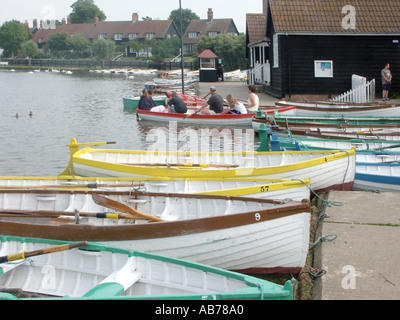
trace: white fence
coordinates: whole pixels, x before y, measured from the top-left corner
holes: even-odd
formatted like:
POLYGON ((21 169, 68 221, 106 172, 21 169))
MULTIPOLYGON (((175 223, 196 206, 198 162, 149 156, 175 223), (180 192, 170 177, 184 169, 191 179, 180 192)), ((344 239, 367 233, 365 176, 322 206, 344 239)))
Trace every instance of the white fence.
POLYGON ((365 77, 363 77, 356 75, 352 75, 352 89, 332 99, 332 101, 337 102, 360 103, 375 102, 375 79, 367 82, 365 77))

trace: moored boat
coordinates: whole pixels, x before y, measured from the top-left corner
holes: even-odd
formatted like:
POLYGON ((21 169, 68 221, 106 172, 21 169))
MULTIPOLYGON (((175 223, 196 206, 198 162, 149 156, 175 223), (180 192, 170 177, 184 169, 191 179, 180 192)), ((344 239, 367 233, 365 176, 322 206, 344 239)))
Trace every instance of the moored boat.
POLYGON ((400 117, 400 104, 380 103, 357 104, 341 103, 319 102, 288 101, 281 100, 275 103, 275 105, 280 107, 285 106, 296 106, 297 108, 296 114, 298 115, 315 116, 324 115, 343 116, 341 115, 347 116, 351 115, 356 116, 369 116, 392 117, 400 117))
POLYGON ((373 152, 362 151, 357 152, 356 161, 356 173, 353 190, 360 190, 394 192, 400 192, 400 152, 373 152))
MULTIPOLYGON (((355 179, 352 190, 367 190, 392 191, 400 191, 400 150, 400 144, 394 140, 390 142, 382 140, 378 141, 353 140, 323 139, 309 138, 285 138, 273 136, 269 141, 264 141, 264 143, 270 143, 273 150, 316 150, 337 148, 341 147, 346 148, 352 146, 356 148, 356 158, 355 179)), ((264 134, 259 138, 269 140, 264 134)))
POLYGON ((120 178, 107 178, 67 176, 57 177, 43 177, 27 176, 23 177, 13 176, 0 177, 0 190, 5 189, 23 189, 27 190, 42 189, 50 190, 53 189, 67 189, 121 191, 165 192, 180 193, 195 193, 213 195, 238 196, 259 198, 278 199, 290 199, 300 201, 304 199, 310 198, 310 182, 307 178, 295 180, 289 179, 219 179, 181 179, 159 178, 161 177, 142 179, 120 178))
POLYGON ((0 236, 0 256, 7 262, 0 263, 0 300, 161 300, 293 300, 293 287, 290 281, 280 285, 258 278, 188 261, 137 251, 119 249, 92 242, 69 242, 21 237, 0 236))
POLYGON ((316 192, 333 189, 342 190, 351 190, 354 179, 355 169, 355 149, 345 150, 270 152, 245 151, 241 152, 213 152, 165 151, 126 150, 112 149, 97 149, 89 147, 79 150, 80 146, 85 146, 97 143, 77 143, 76 139, 72 139, 70 145, 70 163, 62 174, 71 175, 103 177, 149 177, 192 178, 216 178, 220 179, 229 178, 239 179, 247 178, 300 179, 309 178, 311 182, 311 188, 316 192))
POLYGON ((308 250, 310 221, 310 200, 289 201, 226 196, 191 194, 153 193, 137 191, 92 191, 75 189, 71 190, 32 190, 10 189, 0 191, 0 234, 71 241, 95 241, 123 249, 144 251, 202 263, 230 270, 248 273, 298 273, 304 265, 308 250))

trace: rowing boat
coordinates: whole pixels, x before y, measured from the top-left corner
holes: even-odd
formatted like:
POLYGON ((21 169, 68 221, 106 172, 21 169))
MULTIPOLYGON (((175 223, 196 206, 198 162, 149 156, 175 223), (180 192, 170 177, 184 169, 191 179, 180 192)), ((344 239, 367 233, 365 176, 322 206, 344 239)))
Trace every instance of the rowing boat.
MULTIPOLYGON (((271 144, 272 150, 315 150, 328 149, 342 147, 347 148, 351 146, 356 148, 356 168, 353 190, 367 190, 392 191, 400 191, 400 144, 395 141, 373 140, 369 141, 361 140, 316 139, 314 138, 285 138, 272 136, 271 140, 266 142, 271 144)), ((261 139, 269 139, 262 135, 261 139)))
MULTIPOLYGON (((201 97, 197 95, 191 94, 185 94, 178 92, 178 96, 180 96, 184 101, 186 105, 190 107, 194 107, 202 105, 203 103, 207 101, 204 97, 201 97)), ((140 101, 140 96, 136 96, 132 98, 126 98, 128 97, 123 98, 123 103, 124 109, 128 110, 135 111, 137 110, 139 99, 140 101)), ((166 90, 164 95, 157 95, 153 97, 154 102, 158 105, 165 105, 165 100, 168 98, 172 97, 172 93, 170 90, 166 90)))
POLYGON ((144 251, 192 261, 239 272, 250 273, 299 273, 304 266, 308 250, 310 226, 310 199, 303 199, 303 201, 262 199, 243 197, 191 194, 155 193, 136 191, 115 191, 68 189, 35 190, 25 189, 3 189, 0 193, 0 234, 70 241, 94 241, 122 249, 144 251))
POLYGON ((97 243, 83 242, 79 243, 21 237, 0 236, 0 256, 6 261, 0 264, 0 300, 154 300, 293 300, 293 286, 289 280, 283 286, 258 278, 188 261, 138 251, 122 250, 97 243))
POLYGON ((362 151, 357 152, 356 173, 353 190, 363 190, 372 191, 376 190, 388 192, 400 192, 400 152, 373 152, 362 151))
POLYGON ((251 127, 252 119, 254 115, 250 113, 246 114, 204 114, 196 113, 195 114, 196 110, 191 110, 190 109, 191 113, 183 113, 161 112, 157 112, 145 110, 137 109, 137 114, 140 120, 143 120, 155 122, 169 122, 174 121, 181 124, 204 124, 210 126, 244 126, 251 127))
MULTIPOLYGON (((251 127, 254 115, 254 113, 240 114, 221 113, 219 114, 205 114, 197 113, 197 109, 189 108, 187 113, 170 113, 167 109, 163 112, 159 112, 137 109, 136 111, 139 119, 154 122, 169 122, 174 121, 181 124, 203 124, 209 126, 244 126, 251 127)), ((260 112, 267 115, 270 114, 292 114, 296 112, 296 108, 292 106, 288 107, 279 108, 273 107, 263 107, 260 112)))
POLYGON ((296 115, 315 116, 325 115, 342 116, 368 116, 391 117, 400 117, 400 104, 381 103, 361 104, 340 103, 318 102, 289 101, 281 100, 274 104, 279 107, 288 106, 296 106, 296 115))
POLYGON ((135 179, 129 178, 116 178, 112 177, 108 178, 67 176, 58 177, 16 176, 8 176, 4 177, 0 177, 0 190, 5 189, 44 189, 48 190, 55 189, 73 189, 90 190, 123 191, 168 192, 177 193, 195 193, 213 195, 240 196, 258 198, 279 199, 283 200, 288 199, 299 200, 310 198, 310 180, 307 178, 294 180, 290 179, 211 179, 190 179, 150 178, 135 179))
POLYGON ((252 127, 257 133, 261 124, 262 125, 277 127, 276 126, 290 130, 299 130, 304 129, 306 130, 331 128, 346 129, 358 128, 358 130, 367 130, 373 128, 400 128, 400 117, 379 117, 369 116, 367 117, 345 116, 338 117, 329 115, 311 116, 292 115, 283 113, 276 113, 272 115, 260 116, 256 115, 252 121, 252 127))
POLYGON ((189 178, 201 178, 205 179, 212 178, 223 179, 228 178, 241 179, 245 178, 290 179, 310 179, 312 189, 316 192, 327 190, 351 190, 355 173, 355 149, 343 150, 268 152, 249 151, 243 152, 228 152, 152 151, 134 150, 100 149, 88 147, 78 150, 81 145, 87 146, 88 143, 78 144, 76 139, 72 139, 70 145, 70 163, 62 174, 69 175, 100 177, 128 177, 143 178, 152 177, 189 178))

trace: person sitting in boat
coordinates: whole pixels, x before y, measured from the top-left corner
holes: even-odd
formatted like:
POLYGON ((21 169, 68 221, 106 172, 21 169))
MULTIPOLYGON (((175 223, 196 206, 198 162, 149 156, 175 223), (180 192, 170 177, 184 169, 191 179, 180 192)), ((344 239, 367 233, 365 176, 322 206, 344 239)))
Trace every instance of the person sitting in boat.
POLYGON ((219 94, 214 86, 210 86, 210 92, 211 96, 208 101, 203 104, 203 106, 196 112, 200 112, 203 114, 218 114, 223 112, 224 108, 224 102, 222 96, 219 94))
POLYGON ((174 113, 186 113, 187 111, 187 107, 183 99, 178 95, 176 91, 174 91, 170 94, 172 95, 171 98, 166 99, 166 103, 168 106, 168 111, 174 113))
POLYGON ((226 97, 229 107, 229 109, 225 109, 223 113, 234 114, 246 114, 248 113, 246 108, 243 103, 239 102, 233 95, 229 94, 226 97))
POLYGON ((248 86, 248 90, 249 96, 248 103, 247 107, 248 111, 252 112, 256 112, 259 108, 259 98, 257 94, 256 93, 256 88, 254 85, 250 85, 248 86))
POLYGON ((147 89, 143 89, 142 94, 138 103, 138 108, 142 110, 152 111, 157 112, 164 112, 165 109, 164 106, 157 106, 152 97, 153 96, 153 92, 150 90, 149 92, 147 89))

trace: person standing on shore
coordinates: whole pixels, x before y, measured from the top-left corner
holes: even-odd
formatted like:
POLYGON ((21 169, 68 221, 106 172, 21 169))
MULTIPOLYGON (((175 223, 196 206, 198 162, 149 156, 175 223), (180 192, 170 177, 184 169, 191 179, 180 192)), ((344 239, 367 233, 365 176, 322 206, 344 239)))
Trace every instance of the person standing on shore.
POLYGON ((390 69, 390 64, 388 63, 386 63, 385 67, 381 70, 382 86, 382 100, 384 101, 389 100, 388 95, 389 95, 389 91, 391 86, 392 76, 390 69))
POLYGON ((251 112, 256 112, 259 108, 259 98, 257 94, 255 93, 256 91, 256 89, 254 85, 249 85, 248 87, 249 97, 248 101, 247 110, 251 112))

